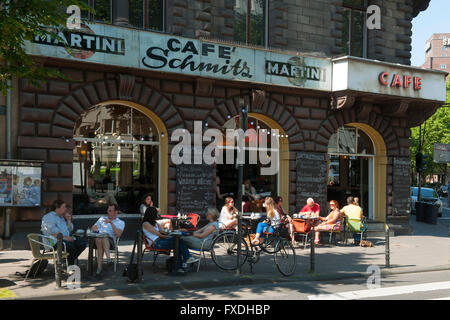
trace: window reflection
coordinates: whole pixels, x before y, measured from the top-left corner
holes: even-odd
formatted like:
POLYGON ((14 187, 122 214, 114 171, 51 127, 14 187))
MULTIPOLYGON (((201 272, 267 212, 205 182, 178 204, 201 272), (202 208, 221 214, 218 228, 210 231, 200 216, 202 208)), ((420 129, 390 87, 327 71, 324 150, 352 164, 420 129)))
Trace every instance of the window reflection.
POLYGON ((120 207, 121 212, 130 213, 137 213, 140 198, 146 193, 150 193, 153 199, 158 199, 159 146, 158 131, 150 119, 138 111, 124 106, 110 105, 89 110, 76 123, 74 138, 77 143, 73 153, 74 165, 73 175, 74 213, 81 214, 100 214, 104 213, 108 204, 117 203, 120 207))
POLYGON ((266 26, 266 0, 235 0, 234 11, 234 40, 240 42, 249 44, 265 46, 266 26))

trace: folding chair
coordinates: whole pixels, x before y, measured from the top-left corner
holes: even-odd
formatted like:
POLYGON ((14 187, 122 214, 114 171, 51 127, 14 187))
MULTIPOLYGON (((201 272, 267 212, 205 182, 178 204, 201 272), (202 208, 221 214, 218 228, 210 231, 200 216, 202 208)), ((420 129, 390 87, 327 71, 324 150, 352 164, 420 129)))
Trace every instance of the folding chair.
MULTIPOLYGON (((26 282, 34 262, 40 260, 40 264, 44 260, 53 260, 54 267, 55 271, 55 279, 56 281, 57 267, 56 269, 57 251, 53 247, 43 242, 43 239, 54 240, 54 238, 47 236, 39 234, 28 234, 27 237, 29 242, 33 257, 30 267, 29 271, 27 273, 24 281, 26 282), (41 248, 44 250, 41 253, 41 248), (47 253, 44 251, 50 251, 47 253)), ((63 241, 63 250, 62 259, 65 259, 66 263, 66 268, 68 265, 67 257, 70 255, 68 254, 66 248, 65 243, 63 241)))
POLYGON ((155 265, 157 257, 160 254, 170 255, 171 251, 170 249, 158 249, 154 247, 154 242, 149 243, 147 238, 143 235, 144 250, 142 252, 142 258, 143 260, 144 253, 148 251, 149 252, 153 252, 153 262, 152 267, 155 265))
MULTIPOLYGON (((114 272, 118 271, 117 270, 117 266, 119 259, 119 254, 118 247, 120 239, 120 237, 116 239, 113 243, 113 248, 109 248, 113 250, 114 254, 114 272)), ((93 246, 94 252, 94 257, 97 258, 97 253, 96 255, 97 249, 95 242, 94 240, 94 248, 93 246)))
MULTIPOLYGON (((360 234, 360 246, 362 246, 362 241, 364 237, 367 227, 365 223, 365 219, 363 217, 363 220, 355 218, 347 218, 346 224, 348 232, 359 234, 360 234)), ((345 245, 346 243, 347 238, 345 239, 345 245)))
POLYGON ((305 249, 308 238, 310 234, 311 228, 308 222, 302 219, 299 219, 296 218, 292 219, 294 238, 296 235, 304 238, 303 245, 303 249, 304 247, 305 249))

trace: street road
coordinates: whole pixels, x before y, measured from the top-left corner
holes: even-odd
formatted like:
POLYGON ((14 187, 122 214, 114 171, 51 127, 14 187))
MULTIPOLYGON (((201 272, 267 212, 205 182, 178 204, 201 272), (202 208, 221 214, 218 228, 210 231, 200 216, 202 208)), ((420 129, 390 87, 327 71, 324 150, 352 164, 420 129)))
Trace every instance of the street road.
POLYGON ((125 296, 113 296, 100 299, 128 300, 181 299, 204 300, 238 300, 242 299, 257 300, 317 300, 321 299, 332 300, 444 300, 450 300, 450 271, 441 271, 439 272, 427 272, 412 274, 404 274, 385 276, 381 278, 380 288, 368 289, 367 280, 362 278, 327 282, 303 281, 280 284, 264 284, 192 290, 162 292, 125 296))

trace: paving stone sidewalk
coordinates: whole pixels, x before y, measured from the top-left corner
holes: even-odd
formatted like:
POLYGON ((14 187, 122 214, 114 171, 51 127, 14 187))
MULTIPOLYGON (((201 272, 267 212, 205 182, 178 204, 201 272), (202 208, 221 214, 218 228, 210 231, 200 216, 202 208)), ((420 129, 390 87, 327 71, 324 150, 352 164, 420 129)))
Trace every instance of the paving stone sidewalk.
POLYGON ((225 272, 218 269, 207 254, 207 264, 202 263, 200 272, 190 272, 183 276, 169 276, 165 269, 165 256, 159 256, 156 265, 152 267, 152 254, 145 254, 144 259, 144 272, 143 281, 138 284, 127 283, 126 278, 122 276, 123 270, 129 259, 133 245, 130 241, 120 243, 120 263, 115 274, 112 269, 105 271, 101 281, 87 277, 87 249, 79 258, 79 264, 82 272, 80 289, 67 289, 63 280, 63 289, 56 289, 52 262, 41 277, 24 282, 15 272, 24 273, 29 267, 32 252, 26 250, 14 251, 0 251, 0 298, 27 299, 76 299, 148 292, 190 289, 264 282, 301 281, 320 281, 340 279, 352 277, 361 277, 362 282, 367 275, 367 268, 372 265, 380 266, 383 273, 423 272, 428 271, 450 269, 450 239, 447 226, 443 224, 431 225, 415 222, 414 215, 411 220, 415 233, 411 236, 399 236, 390 238, 390 268, 385 268, 385 247, 383 238, 375 238, 369 239, 374 243, 374 247, 365 248, 351 245, 352 240, 346 245, 321 245, 316 248, 316 266, 314 274, 310 272, 310 251, 308 245, 306 249, 296 248, 297 264, 296 273, 290 277, 283 277, 276 268, 272 256, 263 254, 251 273, 248 264, 244 265, 241 275, 236 275, 236 272, 225 272))

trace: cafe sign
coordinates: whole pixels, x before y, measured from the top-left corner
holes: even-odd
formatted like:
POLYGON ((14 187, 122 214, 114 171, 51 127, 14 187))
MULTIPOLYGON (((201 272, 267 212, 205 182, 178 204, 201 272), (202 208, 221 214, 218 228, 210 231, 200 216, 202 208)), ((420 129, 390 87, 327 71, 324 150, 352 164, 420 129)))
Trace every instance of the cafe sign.
POLYGON ((138 30, 116 26, 93 23, 87 25, 83 25, 80 31, 68 30, 58 32, 59 37, 37 36, 30 42, 26 42, 26 50, 29 54, 77 61, 179 74, 205 77, 224 80, 243 81, 255 83, 303 88, 316 90, 331 91, 331 59, 300 55, 294 56, 273 51, 236 46, 221 42, 206 41, 175 36, 154 32, 138 30))

